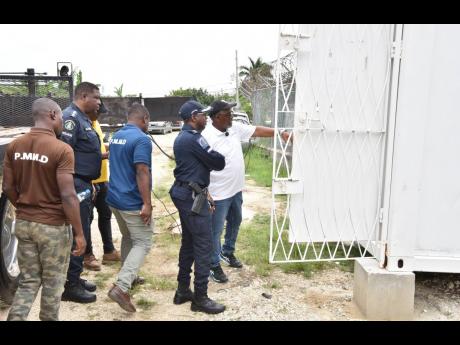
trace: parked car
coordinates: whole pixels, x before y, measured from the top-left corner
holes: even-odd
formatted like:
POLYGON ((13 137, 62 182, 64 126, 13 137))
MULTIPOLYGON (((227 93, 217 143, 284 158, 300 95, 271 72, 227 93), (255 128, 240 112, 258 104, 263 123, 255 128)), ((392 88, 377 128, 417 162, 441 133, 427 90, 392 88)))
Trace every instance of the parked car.
POLYGON ((151 121, 153 122, 149 122, 148 132, 151 133, 162 133, 160 134, 172 133, 172 123, 169 121, 151 121))
MULTIPOLYGON (((233 114, 233 121, 248 125, 251 125, 248 115, 246 113, 238 111, 234 111, 233 114)), ((245 149, 249 146, 251 138, 247 141, 242 141, 241 144, 243 149, 245 149)))
POLYGON ((178 121, 180 120, 172 122, 172 130, 175 131, 179 131, 181 130, 183 125, 183 121, 178 121))
POLYGON ((251 124, 248 116, 246 113, 237 111, 234 111, 233 114, 233 121, 234 121, 249 125, 251 124))
POLYGON ((15 207, 10 203, 5 194, 2 193, 0 200, 0 283, 0 299, 7 304, 11 304, 18 285, 20 271, 17 259, 17 250, 18 242, 14 234, 15 226, 15 207))

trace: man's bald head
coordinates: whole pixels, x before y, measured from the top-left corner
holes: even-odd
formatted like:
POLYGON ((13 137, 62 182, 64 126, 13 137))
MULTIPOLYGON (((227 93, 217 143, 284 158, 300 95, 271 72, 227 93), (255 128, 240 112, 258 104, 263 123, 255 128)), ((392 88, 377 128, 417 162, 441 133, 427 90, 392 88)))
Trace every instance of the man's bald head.
POLYGON ((50 129, 54 131, 57 137, 61 135, 63 127, 63 122, 62 111, 59 105, 54 101, 48 98, 39 98, 33 102, 32 107, 32 115, 35 123, 35 127, 46 128, 50 129))
POLYGON ((35 120, 42 119, 46 117, 50 112, 51 111, 61 112, 61 109, 59 105, 54 101, 48 98, 40 98, 36 100, 35 100, 32 105, 32 115, 34 119, 35 120))

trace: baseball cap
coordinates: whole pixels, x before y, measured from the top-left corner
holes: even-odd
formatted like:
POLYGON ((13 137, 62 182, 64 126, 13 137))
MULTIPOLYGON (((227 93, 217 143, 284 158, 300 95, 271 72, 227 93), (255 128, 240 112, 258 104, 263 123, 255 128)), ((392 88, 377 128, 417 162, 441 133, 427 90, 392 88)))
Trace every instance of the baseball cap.
POLYGON ((183 104, 179 110, 179 116, 184 120, 190 118, 193 114, 203 112, 203 113, 207 112, 207 111, 204 106, 200 103, 196 101, 190 100, 183 104))
POLYGON ((218 101, 214 101, 209 107, 209 116, 212 116, 223 110, 231 109, 233 107, 237 105, 237 103, 231 103, 224 100, 216 100, 218 101))

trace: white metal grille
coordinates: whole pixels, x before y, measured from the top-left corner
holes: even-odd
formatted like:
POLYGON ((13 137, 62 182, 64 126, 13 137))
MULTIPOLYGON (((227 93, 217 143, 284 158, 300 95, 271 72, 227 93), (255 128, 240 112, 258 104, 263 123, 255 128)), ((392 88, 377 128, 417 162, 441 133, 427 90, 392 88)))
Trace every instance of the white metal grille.
POLYGON ((293 117, 294 126, 288 143, 284 143, 278 133, 274 145, 274 152, 281 150, 281 157, 274 156, 270 256, 270 262, 280 262, 340 260, 373 255, 381 248, 379 233, 382 185, 382 167, 388 103, 393 26, 388 24, 376 25, 302 25, 281 25, 280 36, 280 58, 283 53, 295 51, 297 55, 296 66, 289 86, 277 75, 277 90, 275 129, 280 128, 278 118, 293 117), (295 110, 289 107, 288 98, 295 89, 295 110), (287 160, 286 153, 291 147, 292 161, 287 160))

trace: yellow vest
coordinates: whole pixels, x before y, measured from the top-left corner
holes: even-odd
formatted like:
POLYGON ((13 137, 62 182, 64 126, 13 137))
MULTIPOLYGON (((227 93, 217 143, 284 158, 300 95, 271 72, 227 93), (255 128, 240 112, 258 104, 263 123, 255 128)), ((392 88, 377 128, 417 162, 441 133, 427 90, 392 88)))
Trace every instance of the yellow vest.
MULTIPOLYGON (((96 180, 93 180, 92 183, 95 183, 108 182, 109 178, 108 177, 108 161, 107 159, 103 159, 101 163, 101 173, 100 177, 96 180)), ((92 127, 94 128, 98 135, 100 139, 101 145, 101 152, 105 154, 106 150, 103 140, 104 136, 98 121, 96 120, 92 122, 92 127)))

